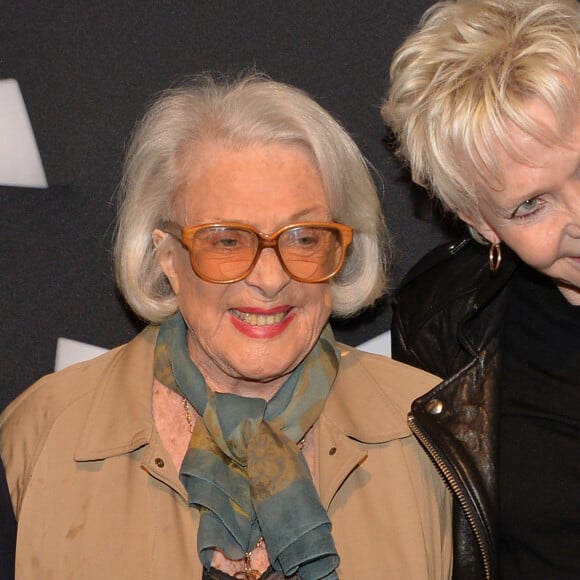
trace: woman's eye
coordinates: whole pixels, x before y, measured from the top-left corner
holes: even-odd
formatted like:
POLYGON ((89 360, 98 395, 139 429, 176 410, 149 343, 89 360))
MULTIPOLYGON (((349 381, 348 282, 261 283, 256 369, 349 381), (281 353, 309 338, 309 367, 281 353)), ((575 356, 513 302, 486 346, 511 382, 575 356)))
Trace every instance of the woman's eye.
POLYGON ((305 248, 315 246, 319 243, 319 234, 315 231, 311 229, 298 229, 296 230, 291 230, 286 232, 283 238, 283 244, 287 246, 291 246, 305 248))
POLYGON ((529 216, 535 213, 540 209, 541 205, 539 198, 534 198, 525 201, 516 208, 512 215, 513 218, 524 218, 529 216))
POLYGON ((222 238, 216 241, 217 244, 223 247, 231 248, 236 246, 238 242, 238 240, 233 238, 222 238))
POLYGON ((313 236, 311 236, 303 235, 296 240, 299 245, 304 246, 309 246, 313 245, 317 243, 317 239, 313 236))

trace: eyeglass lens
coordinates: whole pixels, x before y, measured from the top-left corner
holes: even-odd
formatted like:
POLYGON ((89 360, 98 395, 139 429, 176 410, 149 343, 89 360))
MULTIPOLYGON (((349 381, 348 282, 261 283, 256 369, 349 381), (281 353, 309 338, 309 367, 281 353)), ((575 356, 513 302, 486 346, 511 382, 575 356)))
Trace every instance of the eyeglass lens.
MULTIPOLYGON (((252 266, 260 245, 258 236, 253 231, 223 226, 211 226, 197 231, 192 241, 191 255, 192 263, 201 275, 216 281, 233 280, 247 275, 252 266)), ((321 280, 334 273, 342 258, 342 244, 341 233, 338 229, 320 226, 299 226, 282 232, 277 240, 278 253, 289 273, 296 278, 313 282, 321 280)))

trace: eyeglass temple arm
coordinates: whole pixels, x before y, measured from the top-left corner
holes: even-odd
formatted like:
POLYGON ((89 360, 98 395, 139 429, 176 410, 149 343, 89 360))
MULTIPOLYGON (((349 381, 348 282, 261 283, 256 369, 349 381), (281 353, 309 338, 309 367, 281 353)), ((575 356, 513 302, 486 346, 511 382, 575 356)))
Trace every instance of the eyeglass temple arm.
POLYGON ((170 221, 166 221, 161 224, 161 229, 165 232, 175 237, 181 241, 181 227, 174 222, 170 221))

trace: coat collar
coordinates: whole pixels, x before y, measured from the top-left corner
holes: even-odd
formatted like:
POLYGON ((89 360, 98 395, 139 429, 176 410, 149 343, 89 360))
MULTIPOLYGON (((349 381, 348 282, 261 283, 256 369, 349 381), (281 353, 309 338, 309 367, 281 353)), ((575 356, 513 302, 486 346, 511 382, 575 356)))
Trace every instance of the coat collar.
POLYGON ((152 412, 153 350, 157 333, 157 327, 149 326, 130 342, 84 364, 93 377, 99 376, 101 384, 97 388, 82 432, 75 450, 75 461, 88 461, 99 460, 131 452, 151 442, 154 430, 152 412))
POLYGON ((477 357, 495 337, 501 334, 504 313, 507 306, 512 280, 515 272, 521 263, 519 259, 507 246, 502 251, 503 256, 501 266, 497 272, 491 273, 486 262, 478 276, 474 280, 476 285, 471 300, 470 307, 463 318, 458 321, 458 339, 473 357, 477 357))
MULTIPOLYGON (((96 391, 74 454, 76 461, 91 461, 128 453, 151 443, 154 431, 152 411, 153 352, 158 328, 149 326, 130 342, 96 359, 83 364, 87 373, 100 377, 100 386, 96 391)), ((365 444, 378 444, 410 435, 405 418, 412 399, 422 393, 399 388, 407 382, 408 367, 384 357, 366 354, 344 345, 339 345, 341 356, 340 370, 321 416, 321 428, 325 436, 324 445, 332 447, 337 439, 355 441, 365 444), (382 385, 385 381, 385 363, 392 386, 387 392, 382 385)), ((432 380, 426 380, 424 392, 434 384, 432 380)))

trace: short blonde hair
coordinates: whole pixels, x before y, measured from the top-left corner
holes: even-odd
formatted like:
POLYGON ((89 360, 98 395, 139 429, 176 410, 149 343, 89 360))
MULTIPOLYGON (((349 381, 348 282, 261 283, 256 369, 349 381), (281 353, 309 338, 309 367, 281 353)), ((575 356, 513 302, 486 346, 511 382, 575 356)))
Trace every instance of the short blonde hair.
POLYGON ((527 160, 519 155, 510 138, 514 125, 533 137, 547 144, 564 143, 567 133, 577 120, 579 97, 579 4, 574 0, 458 0, 438 2, 424 14, 417 31, 407 38, 395 55, 391 67, 391 86, 381 111, 398 141, 398 154, 408 163, 414 181, 428 190, 446 209, 479 218, 478 195, 481 184, 499 191, 503 186, 497 158, 498 145, 524 164, 527 160), (542 99, 551 109, 558 123, 560 134, 554 135, 526 113, 526 105, 534 98, 542 99))
POLYGON ((216 140, 236 147, 258 143, 298 144, 309 151, 320 174, 327 194, 333 219, 354 228, 355 236, 342 269, 330 282, 333 296, 333 315, 348 316, 373 303, 383 294, 386 284, 386 258, 389 246, 379 198, 367 163, 352 139, 336 120, 305 93, 293 87, 273 81, 263 75, 252 74, 233 81, 202 75, 163 93, 153 104, 137 127, 128 151, 120 193, 120 207, 114 254, 118 285, 129 305, 142 318, 151 322, 160 322, 177 311, 177 300, 159 266, 151 232, 170 217, 175 196, 185 179, 184 155, 195 158, 195 148, 216 140))

